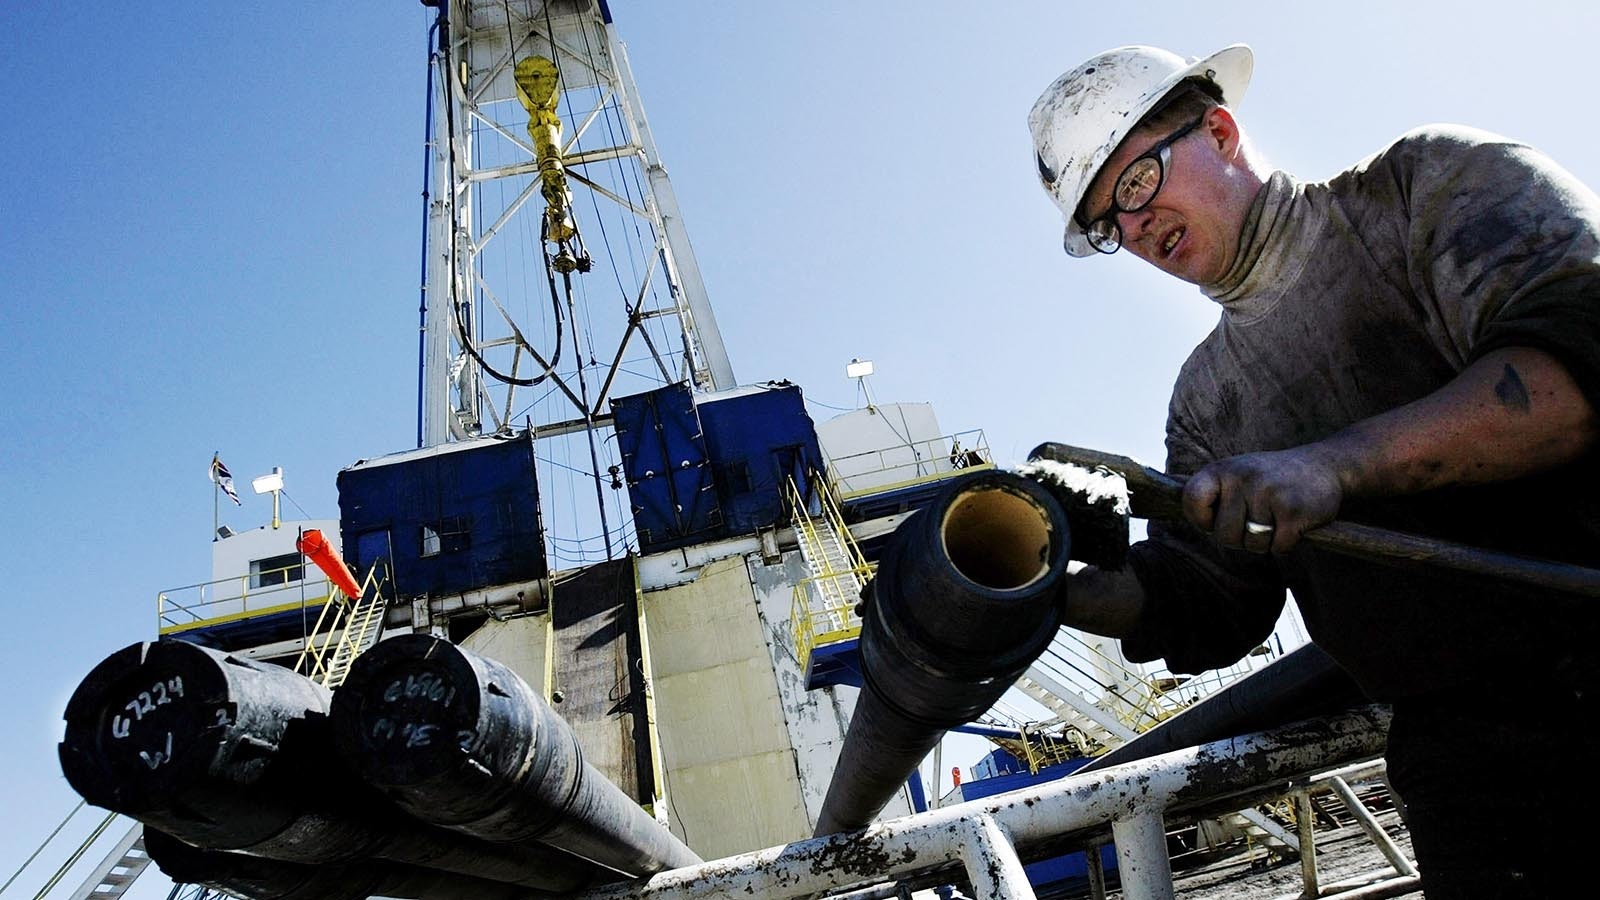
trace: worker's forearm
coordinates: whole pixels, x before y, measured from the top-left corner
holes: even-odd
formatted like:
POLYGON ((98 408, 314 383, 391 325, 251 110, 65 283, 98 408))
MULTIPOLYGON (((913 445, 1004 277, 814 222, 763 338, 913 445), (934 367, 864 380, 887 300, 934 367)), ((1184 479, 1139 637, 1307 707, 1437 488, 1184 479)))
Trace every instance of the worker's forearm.
POLYGON ((1136 627, 1145 602, 1143 589, 1136 576, 1129 570, 1111 571, 1092 566, 1088 566, 1068 576, 1063 624, 1069 627, 1109 637, 1122 638, 1132 633, 1136 627))
POLYGON ((1438 391, 1402 407, 1351 426, 1313 446, 1338 474, 1345 496, 1405 494, 1453 484, 1473 484, 1516 478, 1570 462, 1597 446, 1597 415, 1563 365, 1541 350, 1508 347, 1483 357, 1438 391))

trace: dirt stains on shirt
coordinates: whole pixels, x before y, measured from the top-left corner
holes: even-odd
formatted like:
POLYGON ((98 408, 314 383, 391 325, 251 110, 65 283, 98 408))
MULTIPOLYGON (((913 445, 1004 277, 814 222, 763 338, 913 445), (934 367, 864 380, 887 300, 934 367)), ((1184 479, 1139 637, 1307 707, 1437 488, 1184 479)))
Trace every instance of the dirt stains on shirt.
MULTIPOLYGON (((1263 187, 1243 227, 1238 255, 1228 274, 1203 292, 1222 307, 1217 328, 1190 354, 1173 389, 1167 431, 1168 471, 1188 474, 1219 458, 1305 444, 1434 392, 1495 345, 1549 348, 1577 373, 1600 367, 1600 341, 1583 339, 1600 291, 1600 200, 1561 168, 1528 146, 1459 126, 1431 126, 1414 131, 1326 183, 1302 183, 1280 171, 1263 187)), ((1293 591, 1313 637, 1375 696, 1384 698, 1441 689, 1497 667, 1534 672, 1558 615, 1548 599, 1534 613, 1483 581, 1456 582, 1306 550, 1277 561, 1226 553, 1182 528, 1151 525, 1151 542, 1129 556, 1156 610, 1124 646, 1136 660, 1164 656, 1174 671, 1199 671, 1247 650, 1267 634, 1287 587, 1293 591)), ((1348 505, 1341 517, 1497 549, 1562 558, 1592 532, 1574 520, 1599 522, 1600 496, 1582 487, 1558 492, 1510 486, 1434 491, 1431 496, 1348 505)), ((1493 389, 1498 402, 1515 414, 1531 413, 1531 392, 1509 365, 1493 389)))

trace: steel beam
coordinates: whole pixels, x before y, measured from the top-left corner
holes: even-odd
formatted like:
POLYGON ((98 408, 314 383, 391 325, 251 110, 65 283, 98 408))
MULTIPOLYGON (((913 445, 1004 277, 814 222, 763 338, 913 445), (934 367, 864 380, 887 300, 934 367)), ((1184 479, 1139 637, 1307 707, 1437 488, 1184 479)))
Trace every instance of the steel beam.
POLYGON ((581 900, 701 900, 709 896, 805 900, 935 872, 953 872, 961 865, 960 834, 963 821, 989 815, 1011 839, 1024 860, 1098 843, 1113 821, 1160 810, 1169 822, 1201 818, 1282 795, 1292 782, 1341 765, 1374 758, 1383 752, 1389 716, 1386 707, 1364 707, 1333 716, 1181 750, 1090 774, 1076 774, 1043 785, 957 804, 875 825, 861 832, 799 841, 579 894, 581 900))

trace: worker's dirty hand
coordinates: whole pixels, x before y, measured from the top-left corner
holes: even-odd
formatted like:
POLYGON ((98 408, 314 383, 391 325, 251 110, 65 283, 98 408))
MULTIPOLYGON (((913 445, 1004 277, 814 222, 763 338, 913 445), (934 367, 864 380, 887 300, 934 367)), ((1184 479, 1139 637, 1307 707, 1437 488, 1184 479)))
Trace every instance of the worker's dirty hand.
POLYGON ((1246 454, 1218 461, 1202 469, 1187 481, 1182 495, 1184 515, 1192 524, 1213 535, 1221 546, 1259 553, 1286 553, 1294 547, 1306 531, 1335 519, 1344 496, 1337 471, 1309 447, 1289 450, 1246 454))

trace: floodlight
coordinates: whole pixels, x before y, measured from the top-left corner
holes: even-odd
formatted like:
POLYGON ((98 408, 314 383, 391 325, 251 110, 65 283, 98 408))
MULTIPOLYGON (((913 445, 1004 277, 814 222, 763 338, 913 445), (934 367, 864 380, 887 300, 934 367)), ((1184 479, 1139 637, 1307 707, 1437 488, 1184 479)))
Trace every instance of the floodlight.
POLYGON ((252 488, 259 495, 283 490, 284 482, 281 467, 274 467, 270 474, 257 477, 252 480, 252 488))

